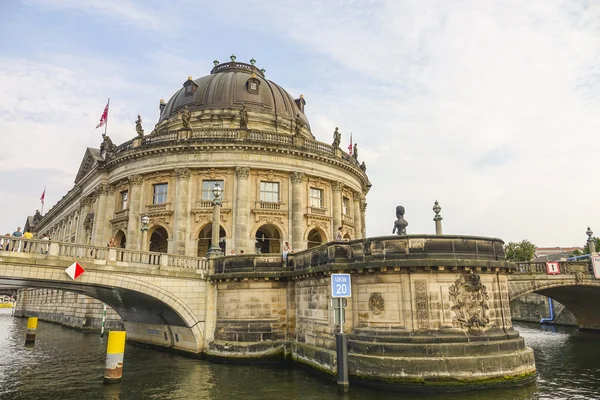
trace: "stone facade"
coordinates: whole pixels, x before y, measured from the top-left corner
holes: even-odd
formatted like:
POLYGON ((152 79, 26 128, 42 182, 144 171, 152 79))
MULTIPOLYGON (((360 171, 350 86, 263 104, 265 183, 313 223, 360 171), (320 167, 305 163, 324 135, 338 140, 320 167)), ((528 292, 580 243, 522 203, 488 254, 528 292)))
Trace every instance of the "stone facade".
MULTIPOLYGON (((530 322, 539 323, 541 319, 550 317, 548 297, 534 293, 528 293, 510 302, 511 318, 516 321, 530 322)), ((546 323, 552 324, 578 326, 578 322, 574 315, 562 304, 552 299, 553 303, 555 319, 546 323)))

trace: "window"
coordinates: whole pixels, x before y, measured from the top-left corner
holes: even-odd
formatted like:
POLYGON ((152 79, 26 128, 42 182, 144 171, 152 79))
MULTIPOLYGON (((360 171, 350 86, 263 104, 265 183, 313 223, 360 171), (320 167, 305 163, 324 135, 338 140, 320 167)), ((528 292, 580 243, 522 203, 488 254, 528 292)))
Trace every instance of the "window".
POLYGON ((343 197, 342 208, 342 212, 344 215, 348 215, 350 210, 349 209, 349 198, 347 197, 343 197))
POLYGON ((126 210, 128 206, 128 191, 124 191, 120 192, 121 210, 126 210))
POLYGON ((310 188, 310 206, 313 207, 320 208, 324 208, 323 205, 323 190, 321 189, 310 188))
POLYGON ((204 180, 202 186, 202 200, 210 200, 210 201, 214 200, 214 195, 212 191, 216 184, 218 183, 221 188, 223 191, 220 197, 222 200, 224 197, 224 181, 220 180, 204 180))
POLYGON ((153 204, 163 204, 167 202, 168 184, 164 183, 160 184, 155 184, 153 187, 153 204))
POLYGON ((279 183, 275 182, 264 182, 260 181, 260 201, 264 202, 279 203, 279 183))

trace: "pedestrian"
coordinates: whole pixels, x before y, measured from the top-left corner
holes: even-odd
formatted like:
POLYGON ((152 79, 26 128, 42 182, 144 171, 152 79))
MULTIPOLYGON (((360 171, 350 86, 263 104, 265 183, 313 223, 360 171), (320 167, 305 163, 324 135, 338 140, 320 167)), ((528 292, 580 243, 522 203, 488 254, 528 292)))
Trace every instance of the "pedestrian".
POLYGON ((4 239, 2 245, 4 250, 9 251, 10 239, 9 239, 11 235, 9 234, 11 233, 6 233, 4 237, 4 239))
POLYGON ((338 229, 337 233, 336 231, 335 241, 343 241, 343 231, 342 233, 343 227, 340 226, 338 229))
POLYGON ((233 249, 230 251, 230 255, 235 255, 235 251, 233 249))
MULTIPOLYGON (((33 234, 29 231, 31 230, 26 230, 24 234, 23 233, 23 238, 28 240, 33 238, 33 234)), ((24 240, 23 247, 23 251, 25 252, 27 248, 29 242, 25 241, 24 240)))
POLYGON ((50 239, 49 235, 46 234, 45 233, 41 239, 43 242, 43 243, 40 248, 41 254, 47 254, 48 252, 48 244, 50 240, 50 239))
POLYGON ((284 244, 283 248, 283 252, 282 256, 283 258, 284 266, 287 267, 287 263, 288 253, 293 252, 291 247, 288 241, 285 241, 284 244))
POLYGON ((18 251, 19 249, 20 239, 23 235, 23 233, 21 231, 21 227, 18 227, 16 231, 12 234, 13 237, 18 238, 17 240, 13 240, 13 246, 12 250, 14 251, 18 251))
POLYGON ((111 237, 108 243, 107 242, 107 247, 116 247, 116 242, 114 237, 111 237))
POLYGON ((244 254, 244 250, 240 250, 240 255, 243 255, 244 254))

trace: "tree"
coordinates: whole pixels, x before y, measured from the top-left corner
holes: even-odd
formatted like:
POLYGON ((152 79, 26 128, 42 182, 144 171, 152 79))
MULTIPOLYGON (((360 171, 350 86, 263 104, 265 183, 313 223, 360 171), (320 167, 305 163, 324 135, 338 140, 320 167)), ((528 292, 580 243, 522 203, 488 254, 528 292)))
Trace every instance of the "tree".
POLYGON ((509 242, 505 247, 505 255, 507 260, 512 261, 517 261, 526 262, 530 261, 534 258, 536 247, 534 244, 527 240, 524 240, 520 242, 509 242))

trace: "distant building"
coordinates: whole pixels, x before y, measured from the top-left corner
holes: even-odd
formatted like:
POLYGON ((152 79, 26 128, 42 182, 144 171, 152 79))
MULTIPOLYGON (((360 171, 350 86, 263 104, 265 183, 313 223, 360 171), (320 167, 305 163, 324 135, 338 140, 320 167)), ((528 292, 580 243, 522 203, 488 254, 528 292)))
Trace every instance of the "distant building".
POLYGON ((558 246, 556 247, 536 247, 535 256, 534 261, 540 262, 547 261, 555 261, 568 258, 577 250, 583 252, 583 247, 562 247, 558 246))

